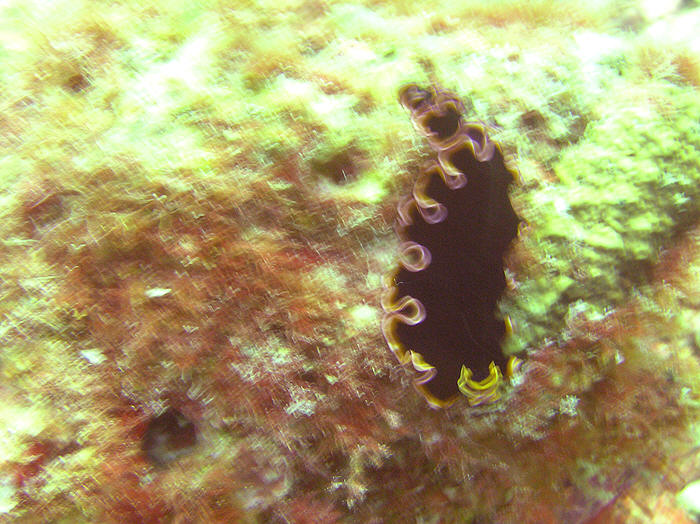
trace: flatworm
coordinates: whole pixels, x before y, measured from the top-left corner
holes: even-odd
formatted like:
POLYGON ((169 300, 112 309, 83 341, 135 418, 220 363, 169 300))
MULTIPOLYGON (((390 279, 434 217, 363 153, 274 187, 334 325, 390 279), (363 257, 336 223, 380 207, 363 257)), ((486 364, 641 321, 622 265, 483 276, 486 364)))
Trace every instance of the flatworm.
POLYGON ((398 268, 385 277, 382 330, 389 347, 403 365, 411 364, 418 373, 415 385, 433 407, 450 406, 463 393, 471 406, 496 401, 504 375, 510 377, 519 363, 517 358, 504 355, 500 344, 507 331, 507 321, 496 316, 497 303, 506 286, 502 258, 516 235, 520 221, 508 198, 508 188, 516 174, 506 167, 500 146, 489 139, 483 125, 463 120, 464 106, 455 95, 437 88, 422 89, 414 84, 401 89, 399 99, 403 107, 409 111, 414 127, 425 137, 436 154, 434 159, 425 164, 414 184, 412 193, 398 204, 397 232, 401 240, 398 268))

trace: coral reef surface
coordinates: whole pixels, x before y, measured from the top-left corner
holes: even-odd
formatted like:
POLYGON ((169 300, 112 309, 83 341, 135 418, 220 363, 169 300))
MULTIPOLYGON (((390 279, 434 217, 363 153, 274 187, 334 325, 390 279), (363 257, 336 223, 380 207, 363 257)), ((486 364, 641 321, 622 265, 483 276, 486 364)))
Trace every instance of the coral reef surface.
POLYGON ((305 523, 366 522, 476 523, 679 522, 684 512, 673 495, 697 476, 700 327, 698 226, 700 189, 700 6, 691 0, 656 9, 651 1, 393 1, 282 0, 109 2, 12 0, 0 4, 0 519, 15 523, 305 523), (465 120, 478 121, 522 179, 509 196, 525 227, 504 261, 507 286, 497 314, 513 320, 513 335, 504 340, 504 355, 521 354, 525 364, 497 403, 473 407, 462 401, 444 410, 431 410, 387 347, 381 333, 383 276, 398 264, 399 241, 392 228, 399 199, 410 191, 432 148, 413 129, 395 94, 408 83, 441 86, 463 100, 465 120))

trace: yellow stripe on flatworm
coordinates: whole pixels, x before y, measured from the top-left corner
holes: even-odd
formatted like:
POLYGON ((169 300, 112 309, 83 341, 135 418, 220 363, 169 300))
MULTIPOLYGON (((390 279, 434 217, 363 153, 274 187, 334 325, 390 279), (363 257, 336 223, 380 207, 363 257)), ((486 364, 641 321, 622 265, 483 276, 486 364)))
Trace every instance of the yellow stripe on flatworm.
POLYGON ((407 227, 413 223, 413 219, 411 218, 411 214, 412 208, 417 207, 417 204, 415 200, 412 195, 408 195, 399 201, 397 207, 398 221, 401 227, 407 227))
POLYGON ((506 377, 510 379, 513 378, 515 374, 519 371, 522 365, 523 361, 515 356, 511 356, 507 364, 506 369, 506 377))
MULTIPOLYGON (((430 88, 428 91, 431 96, 425 99, 427 103, 422 105, 422 109, 414 109, 408 104, 403 104, 411 113, 412 118, 420 117, 430 112, 434 112, 438 110, 445 112, 443 108, 450 105, 455 109, 455 112, 461 115, 465 113, 465 109, 464 105, 460 99, 451 93, 441 90, 430 88)), ((425 91, 419 88, 420 91, 425 91)), ((402 90, 400 93, 406 91, 402 90)))
POLYGON ((384 290, 381 297, 381 306, 385 312, 393 312, 397 310, 395 306, 396 298, 398 291, 395 285, 395 278, 400 269, 398 268, 392 272, 386 273, 383 277, 383 284, 384 290))
POLYGON ((424 246, 413 241, 405 241, 400 246, 399 261, 404 268, 411 272, 418 272, 425 269, 430 265, 432 258, 430 251, 424 246))
POLYGON ((513 332, 513 325, 511 319, 509 315, 505 315, 504 319, 505 329, 505 337, 507 338, 511 336, 513 332))
POLYGON ((449 147, 438 152, 438 161, 442 169, 448 174, 453 176, 457 176, 463 173, 450 161, 450 157, 457 151, 463 148, 469 148, 473 156, 475 156, 475 150, 473 142, 467 136, 460 136, 458 141, 449 147))
POLYGON ((422 374, 414 380, 415 385, 422 385, 433 379, 437 373, 437 371, 435 367, 426 362, 421 354, 415 351, 410 351, 412 364, 415 370, 422 374))
POLYGON ((438 161, 440 165, 447 174, 453 176, 458 176, 462 172, 450 161, 450 157, 458 151, 464 148, 468 149, 474 158, 481 162, 489 161, 493 156, 496 147, 493 142, 487 141, 483 149, 479 146, 466 135, 460 135, 456 141, 438 152, 438 161))
POLYGON ((475 145, 475 149, 480 151, 484 149, 489 141, 485 126, 481 124, 472 121, 467 123, 463 127, 463 135, 468 136, 472 141, 475 145), (477 141, 470 135, 470 131, 477 131, 481 136, 481 140, 477 141))
POLYGON ((397 336, 396 333, 396 323, 400 322, 407 325, 415 325, 423 321, 426 316, 425 306, 418 300, 409 296, 404 296, 397 303, 389 300, 383 306, 386 312, 381 321, 381 329, 390 350, 394 353, 401 364, 405 365, 411 360, 411 356, 397 336), (412 312, 408 314, 407 309, 412 312))
POLYGON ((444 173, 436 162, 431 162, 424 167, 420 175, 414 184, 412 194, 418 208, 419 212, 427 224, 435 224, 443 221, 447 216, 447 207, 427 195, 426 190, 432 177, 440 175, 443 181, 445 180, 444 173))
POLYGON ((488 137, 485 126, 477 123, 472 122, 465 125, 463 129, 463 136, 467 137, 473 144, 474 155, 476 159, 482 162, 488 161, 493 158, 495 149, 498 147, 500 152, 500 147, 496 143, 491 141, 488 137), (477 142, 472 139, 468 134, 469 130, 477 130, 481 135, 481 140, 477 142))
POLYGON ((452 108, 456 114, 460 115, 464 114, 465 110, 461 101, 457 98, 449 94, 442 92, 437 92, 431 104, 421 110, 411 112, 411 119, 416 130, 428 139, 432 146, 436 146, 441 148, 449 146, 456 137, 460 135, 460 131, 462 127, 461 117, 456 132, 452 135, 444 139, 437 138, 427 127, 426 123, 431 117, 440 118, 448 114, 450 108, 452 108))
POLYGON ((448 173, 442 168, 438 162, 432 161, 423 167, 423 173, 422 177, 428 178, 435 175, 439 175, 446 186, 451 190, 455 190, 465 186, 467 182, 466 175, 458 171, 455 173, 448 173))
POLYGON ((441 399, 433 395, 425 385, 415 384, 416 389, 421 393, 428 403, 432 408, 447 408, 456 402, 459 398, 458 393, 446 399, 441 399))
POLYGON ((399 315, 404 323, 411 325, 416 325, 426 318, 425 308, 419 300, 407 295, 402 297, 396 303, 391 296, 387 301, 382 304, 386 313, 399 315), (399 312, 403 311, 407 308, 412 309, 414 313, 408 314, 399 312))
POLYGON ((418 210, 425 222, 429 224, 436 224, 442 222, 447 216, 447 208, 442 204, 433 200, 434 204, 425 205, 421 204, 418 205, 418 210))
POLYGON ((476 381, 471 378, 473 372, 463 364, 458 381, 458 388, 466 397, 471 406, 494 402, 499 398, 500 394, 498 390, 499 384, 502 379, 501 371, 492 361, 489 365, 489 375, 484 379, 480 381, 476 381))
POLYGON ((403 366, 410 361, 410 354, 405 349, 400 340, 396 337, 395 330, 395 324, 398 320, 394 314, 387 314, 382 318, 381 329, 383 334, 389 348, 403 366))
POLYGON ((500 145, 501 144, 496 143, 496 148, 500 151, 503 156, 504 160, 504 165, 506 169, 511 175, 513 183, 517 186, 521 186, 524 185, 524 180, 520 171, 514 155, 505 155, 500 145))

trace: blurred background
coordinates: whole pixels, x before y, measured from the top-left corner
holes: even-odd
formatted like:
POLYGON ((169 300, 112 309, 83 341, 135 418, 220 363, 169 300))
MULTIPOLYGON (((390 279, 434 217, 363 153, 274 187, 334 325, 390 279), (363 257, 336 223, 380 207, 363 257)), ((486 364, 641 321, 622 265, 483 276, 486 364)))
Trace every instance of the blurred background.
POLYGON ((700 333, 700 6, 697 1, 304 1, 9 1, 0 6, 0 521, 24 523, 258 523, 405 522, 428 523, 696 523, 700 510, 698 406, 700 333), (484 124, 521 178, 509 196, 524 225, 505 262, 509 288, 499 307, 515 326, 503 349, 525 360, 521 370, 494 406, 473 410, 462 400, 447 410, 432 410, 412 386, 413 374, 398 364, 380 333, 382 277, 397 266, 396 206, 432 152, 397 101, 398 90, 409 82, 451 90, 466 104, 466 118, 484 124))

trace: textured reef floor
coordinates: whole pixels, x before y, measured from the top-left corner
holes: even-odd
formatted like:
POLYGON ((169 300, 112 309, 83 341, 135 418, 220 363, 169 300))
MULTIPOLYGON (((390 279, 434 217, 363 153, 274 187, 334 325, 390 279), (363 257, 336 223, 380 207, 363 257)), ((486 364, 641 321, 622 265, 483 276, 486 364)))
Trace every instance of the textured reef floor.
POLYGON ((0 471, 0 521, 24 523, 346 522, 495 523, 688 523, 700 509, 675 497, 700 472, 700 57, 700 7, 697 2, 576 1, 416 2, 249 1, 93 2, 6 2, 0 8, 0 471), (396 99, 407 83, 444 86, 464 100, 469 119, 482 122, 521 177, 509 198, 525 224, 506 259, 508 290, 499 307, 514 325, 503 351, 523 356, 523 366, 496 405, 472 408, 462 400, 447 409, 431 410, 387 347, 380 329, 382 276, 397 264, 396 209, 429 153, 396 99))

